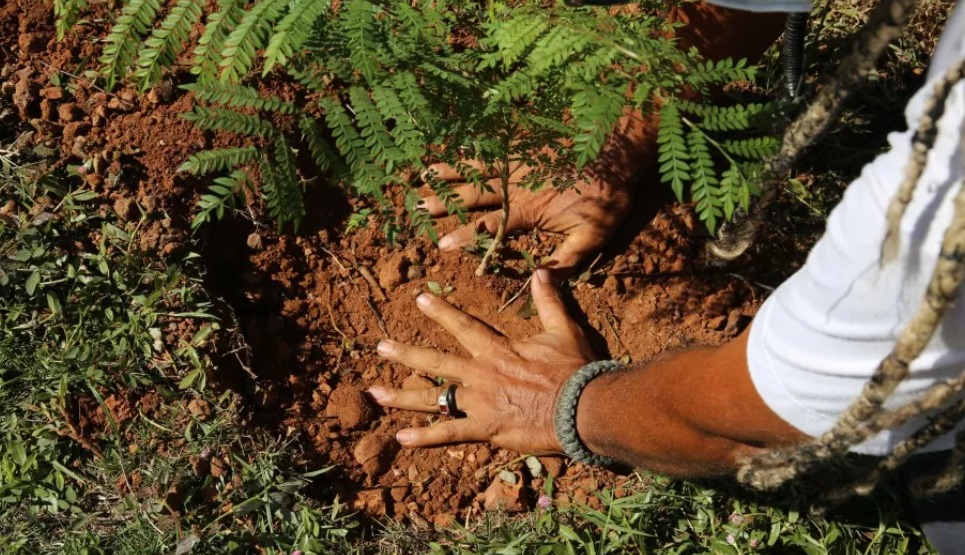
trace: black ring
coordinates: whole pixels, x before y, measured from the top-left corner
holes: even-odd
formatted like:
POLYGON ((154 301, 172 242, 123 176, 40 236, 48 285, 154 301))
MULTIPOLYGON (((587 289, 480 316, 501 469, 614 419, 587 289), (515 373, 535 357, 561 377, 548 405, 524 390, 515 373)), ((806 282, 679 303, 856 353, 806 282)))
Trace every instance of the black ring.
POLYGON ((457 417, 461 416, 462 414, 457 407, 455 395, 456 390, 457 386, 454 384, 448 386, 445 393, 445 397, 446 403, 452 416, 457 417))

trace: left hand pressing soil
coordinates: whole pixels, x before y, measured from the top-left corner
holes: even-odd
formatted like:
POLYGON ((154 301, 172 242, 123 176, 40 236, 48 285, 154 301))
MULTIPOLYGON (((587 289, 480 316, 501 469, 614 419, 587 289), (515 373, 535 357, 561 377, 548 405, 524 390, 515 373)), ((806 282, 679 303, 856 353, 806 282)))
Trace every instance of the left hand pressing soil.
MULTIPOLYGON (((485 324, 439 298, 426 294, 420 295, 416 301, 420 310, 453 335, 467 352, 469 357, 385 340, 379 344, 378 353, 386 359, 406 365, 418 371, 444 378, 458 385, 456 391, 457 409, 465 414, 465 418, 449 418, 427 427, 404 429, 397 433, 397 440, 405 447, 421 447, 452 443, 487 441, 518 452, 542 454, 563 452, 553 427, 554 404, 564 383, 576 370, 596 359, 581 329, 568 315, 548 269, 539 269, 532 280, 533 300, 544 329, 544 333, 516 341, 497 333, 485 324)), ((381 406, 429 412, 439 412, 437 400, 450 384, 419 390, 401 390, 378 386, 371 387, 368 392, 381 406)))

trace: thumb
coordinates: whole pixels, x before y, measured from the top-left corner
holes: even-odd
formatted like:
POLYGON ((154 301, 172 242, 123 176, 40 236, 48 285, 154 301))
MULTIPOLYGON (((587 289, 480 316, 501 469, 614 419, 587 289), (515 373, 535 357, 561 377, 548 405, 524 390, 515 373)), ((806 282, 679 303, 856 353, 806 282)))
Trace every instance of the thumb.
POLYGON ((534 307, 537 311, 545 331, 551 333, 565 332, 571 329, 571 320, 567 312, 559 290, 555 285, 553 273, 548 268, 539 268, 535 272, 531 282, 531 288, 534 307))
POLYGON ((544 265, 552 268, 561 275, 568 275, 574 272, 577 266, 603 247, 606 242, 606 237, 598 231, 583 225, 571 232, 544 263, 544 265))
MULTIPOLYGON (((485 231, 494 236, 496 234, 503 215, 501 210, 488 213, 469 224, 461 226, 451 233, 441 238, 438 244, 439 248, 444 251, 451 251, 471 245, 475 242, 477 234, 485 231)), ((522 228, 523 220, 518 210, 511 210, 505 233, 507 234, 517 231, 522 228)))

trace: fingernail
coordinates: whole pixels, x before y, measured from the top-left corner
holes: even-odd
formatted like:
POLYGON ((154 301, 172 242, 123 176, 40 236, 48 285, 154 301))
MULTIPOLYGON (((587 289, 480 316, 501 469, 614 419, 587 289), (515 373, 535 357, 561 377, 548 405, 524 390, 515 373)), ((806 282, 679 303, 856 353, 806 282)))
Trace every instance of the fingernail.
POLYGON ((404 445, 416 439, 416 435, 413 431, 407 430, 401 430, 396 434, 396 438, 398 442, 404 445))
POLYGON ((396 350, 395 346, 392 342, 387 340, 384 340, 379 343, 377 347, 377 351, 380 355, 384 356, 388 356, 394 354, 396 350))
POLYGON ((551 276, 550 271, 544 268, 536 269, 536 274, 539 281, 544 284, 551 284, 551 276))
POLYGON ((455 241, 451 236, 446 236, 439 240, 438 247, 442 250, 446 250, 452 247, 455 241))
POLYGON ((385 388, 378 386, 373 386, 368 389, 367 392, 377 403, 380 403, 387 398, 388 392, 385 388))
POLYGON ((418 305, 422 307, 427 307, 431 304, 432 300, 431 296, 427 294, 420 294, 416 300, 418 305))

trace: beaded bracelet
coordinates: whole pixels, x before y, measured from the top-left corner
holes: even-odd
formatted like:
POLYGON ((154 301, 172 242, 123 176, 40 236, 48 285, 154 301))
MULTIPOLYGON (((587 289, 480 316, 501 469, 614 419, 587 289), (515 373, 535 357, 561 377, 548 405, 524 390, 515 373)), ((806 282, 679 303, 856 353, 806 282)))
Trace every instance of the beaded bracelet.
POLYGON ((576 419, 578 402, 583 391, 590 381, 602 374, 621 368, 623 364, 617 361, 605 360, 590 363, 582 367, 569 378, 562 389, 556 404, 554 418, 554 428, 566 455, 578 462, 599 466, 609 466, 615 463, 612 458, 595 454, 590 451, 579 437, 576 427, 576 419))

